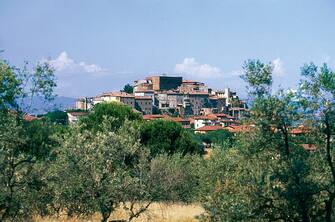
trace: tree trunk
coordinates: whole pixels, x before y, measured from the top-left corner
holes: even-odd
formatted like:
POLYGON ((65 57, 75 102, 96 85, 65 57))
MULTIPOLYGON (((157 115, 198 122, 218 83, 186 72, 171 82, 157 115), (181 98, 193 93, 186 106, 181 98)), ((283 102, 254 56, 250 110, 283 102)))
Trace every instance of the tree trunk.
POLYGON ((301 207, 302 222, 308 222, 310 221, 306 205, 305 201, 302 201, 301 204, 300 208, 301 207))
POLYGON ((331 194, 331 195, 327 201, 324 203, 326 204, 325 209, 326 212, 325 219, 326 222, 332 222, 332 215, 333 207, 333 203, 335 196, 334 194, 331 194))
POLYGON ((100 214, 102 214, 102 217, 101 222, 107 222, 110 215, 111 214, 105 212, 100 214))
POLYGON ((284 147, 285 153, 288 159, 290 153, 289 142, 288 130, 286 126, 282 126, 281 129, 282 133, 284 137, 284 147))
POLYGON ((102 204, 100 207, 100 212, 102 216, 101 222, 107 222, 109 217, 110 217, 113 207, 113 206, 112 202, 110 205, 102 204))

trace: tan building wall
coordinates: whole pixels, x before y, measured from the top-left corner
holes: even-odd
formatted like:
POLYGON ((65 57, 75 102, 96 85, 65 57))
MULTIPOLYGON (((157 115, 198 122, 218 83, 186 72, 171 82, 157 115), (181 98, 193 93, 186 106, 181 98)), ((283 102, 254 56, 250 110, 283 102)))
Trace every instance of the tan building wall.
POLYGON ((136 107, 137 105, 139 107, 141 112, 146 115, 151 114, 152 114, 152 107, 153 107, 152 103, 152 99, 149 97, 147 98, 135 97, 135 103, 136 105, 135 108, 138 108, 136 107))
POLYGON ((131 107, 131 108, 135 108, 135 98, 133 97, 119 97, 119 101, 131 107))
POLYGON ((152 86, 153 90, 157 91, 160 90, 160 77, 158 76, 154 76, 150 78, 152 78, 152 86))
POLYGON ((101 96, 95 97, 93 103, 96 104, 103 102, 120 102, 131 107, 131 108, 135 108, 135 98, 134 96, 130 94, 122 93, 116 92, 118 93, 110 93, 102 94, 101 96))

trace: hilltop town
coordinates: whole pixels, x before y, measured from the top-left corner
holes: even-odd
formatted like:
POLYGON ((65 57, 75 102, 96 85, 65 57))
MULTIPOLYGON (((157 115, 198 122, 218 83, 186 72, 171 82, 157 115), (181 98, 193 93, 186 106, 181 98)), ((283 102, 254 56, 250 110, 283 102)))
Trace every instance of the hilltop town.
MULTIPOLYGON (((123 90, 116 92, 107 92, 88 98, 81 98, 76 101, 76 110, 90 111, 96 104, 104 102, 119 102, 131 107, 134 111, 142 113, 145 120, 162 119, 166 119, 181 123, 184 128, 194 128, 196 132, 201 133, 217 130, 227 127, 233 132, 239 124, 241 119, 248 113, 248 108, 246 102, 240 99, 237 93, 227 88, 223 90, 214 90, 208 87, 205 83, 193 80, 187 80, 182 77, 177 77, 161 75, 162 76, 150 76, 140 80, 136 80, 127 92, 123 90)), ((88 112, 68 112, 69 122, 74 122, 83 116, 88 112)))

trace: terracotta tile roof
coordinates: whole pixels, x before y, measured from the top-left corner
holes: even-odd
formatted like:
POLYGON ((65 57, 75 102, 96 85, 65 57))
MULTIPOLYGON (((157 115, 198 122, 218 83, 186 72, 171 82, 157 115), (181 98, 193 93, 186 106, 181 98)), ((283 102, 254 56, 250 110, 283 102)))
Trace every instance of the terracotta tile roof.
POLYGON ((152 100, 152 97, 148 96, 135 96, 135 100, 152 100))
POLYGON ((167 118, 167 117, 166 115, 156 114, 146 114, 148 115, 143 115, 143 119, 146 120, 161 119, 167 118))
POLYGON ((178 117, 167 117, 166 119, 176 122, 190 122, 190 119, 178 117))
POLYGON ((211 114, 204 116, 197 116, 191 117, 195 120, 216 120, 217 118, 215 115, 211 114))
POLYGON ((208 92, 200 91, 191 91, 185 94, 194 95, 209 95, 209 93, 208 92))
POLYGON ((207 131, 205 132, 209 131, 213 131, 220 130, 224 129, 220 126, 216 126, 217 125, 213 126, 204 126, 197 129, 194 131, 207 131))
POLYGON ((106 93, 102 93, 102 94, 98 96, 101 97, 109 96, 116 97, 126 97, 131 98, 135 96, 133 94, 129 94, 124 92, 104 92, 106 93))
POLYGON ((307 133, 311 130, 310 129, 303 125, 301 125, 297 127, 292 129, 290 132, 292 134, 302 134, 307 133))
POLYGON ((154 93, 154 90, 147 90, 139 89, 141 90, 136 90, 135 93, 154 93))
POLYGON ((34 120, 41 119, 39 118, 38 117, 27 114, 24 114, 23 118, 25 121, 29 121, 29 122, 34 120))
POLYGON ((307 151, 315 151, 317 149, 316 145, 312 144, 300 144, 300 146, 301 146, 307 151))
POLYGON ((176 95, 181 95, 182 93, 178 91, 168 90, 167 91, 165 90, 161 91, 160 91, 156 94, 161 94, 176 95))
POLYGON ((228 131, 233 133, 244 132, 250 132, 251 128, 250 126, 244 125, 231 125, 224 128, 224 129, 228 130, 228 131))
POLYGON ((212 114, 216 116, 216 117, 223 118, 231 119, 235 119, 237 118, 230 115, 222 113, 217 113, 219 114, 212 114))

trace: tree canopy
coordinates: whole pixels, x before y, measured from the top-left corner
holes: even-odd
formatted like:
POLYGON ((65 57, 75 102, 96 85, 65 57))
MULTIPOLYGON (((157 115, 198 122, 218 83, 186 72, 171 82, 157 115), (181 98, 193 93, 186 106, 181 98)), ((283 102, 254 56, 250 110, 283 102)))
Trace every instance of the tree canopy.
POLYGON ((123 88, 122 92, 123 91, 127 93, 132 94, 133 92, 133 86, 129 85, 131 84, 126 84, 123 88))
POLYGON ((105 118, 114 118, 114 121, 112 125, 111 124, 111 129, 116 130, 122 126, 125 120, 135 121, 136 120, 140 120, 142 119, 141 114, 138 113, 133 111, 130 107, 121 103, 115 102, 103 102, 105 103, 100 103, 94 106, 93 110, 89 115, 85 117, 81 120, 83 128, 87 129, 91 129, 96 131, 101 129, 102 123, 105 118))
POLYGON ((159 154, 168 154, 181 153, 184 155, 188 153, 202 153, 201 147, 193 139, 192 135, 179 124, 171 121, 161 120, 155 120, 142 123, 140 130, 140 135, 141 143, 149 148, 152 156, 155 156, 159 154))

